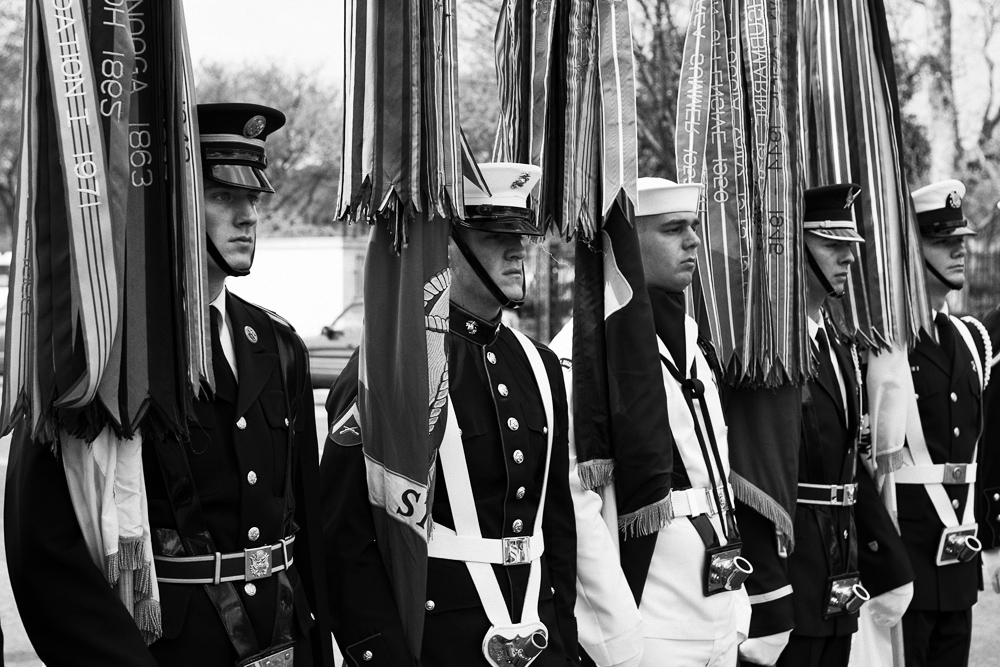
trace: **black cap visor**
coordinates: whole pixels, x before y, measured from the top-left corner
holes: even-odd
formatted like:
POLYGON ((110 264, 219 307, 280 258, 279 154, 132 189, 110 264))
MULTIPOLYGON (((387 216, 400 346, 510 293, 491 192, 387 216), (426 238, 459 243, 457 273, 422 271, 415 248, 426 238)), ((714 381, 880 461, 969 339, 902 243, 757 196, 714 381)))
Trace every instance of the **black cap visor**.
POLYGON ((233 187, 270 193, 274 193, 274 188, 262 169, 246 165, 224 164, 211 164, 206 166, 205 178, 214 182, 233 187))
POLYGON ((533 236, 543 236, 542 230, 535 224, 533 212, 529 209, 514 207, 496 206, 488 204, 481 204, 466 207, 466 218, 457 222, 460 226, 477 231, 492 233, 533 236))

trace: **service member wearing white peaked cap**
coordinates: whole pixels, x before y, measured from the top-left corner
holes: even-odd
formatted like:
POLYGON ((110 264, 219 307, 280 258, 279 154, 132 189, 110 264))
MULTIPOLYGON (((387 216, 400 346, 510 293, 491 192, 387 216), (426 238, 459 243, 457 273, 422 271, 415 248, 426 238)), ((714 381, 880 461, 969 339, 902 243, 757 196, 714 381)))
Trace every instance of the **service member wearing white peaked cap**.
MULTIPOLYGON (((598 666, 736 666, 738 645, 748 632, 750 606, 740 578, 753 569, 739 554, 732 490, 729 484, 729 453, 726 426, 716 379, 717 363, 710 342, 700 337, 696 322, 686 314, 684 291, 693 280, 699 245, 699 211, 703 188, 701 184, 678 184, 663 178, 639 178, 635 225, 653 318, 666 399, 665 406, 674 442, 672 488, 669 496, 673 520, 652 535, 635 539, 650 540, 648 549, 622 550, 621 563, 615 544, 619 536, 617 522, 605 523, 601 516, 618 517, 620 510, 613 495, 583 489, 576 465, 571 475, 579 536, 578 617, 581 644, 598 666), (624 572, 635 573, 641 584, 630 590, 624 572), (718 554, 724 551, 729 556, 721 572, 718 554), (695 392, 691 404, 685 396, 685 387, 695 392), (708 577, 706 563, 714 563, 713 577, 708 577)), ((562 359, 572 357, 572 322, 553 341, 552 348, 562 359)), ((572 388, 572 369, 566 369, 566 386, 572 388)), ((630 462, 617 461, 626 470, 630 462)), ((571 453, 577 450, 571 437, 571 453)))
POLYGON ((913 599, 903 618, 904 647, 907 664, 960 667, 968 664, 971 638, 972 608, 977 600, 981 573, 979 554, 972 549, 952 550, 948 544, 967 541, 961 530, 978 532, 987 549, 995 546, 987 531, 986 502, 980 508, 974 497, 977 486, 991 487, 976 475, 977 450, 984 416, 983 397, 991 358, 990 341, 982 325, 972 317, 954 318, 948 311, 946 295, 965 286, 966 238, 974 233, 963 213, 964 184, 951 178, 912 192, 927 273, 926 286, 934 321, 930 331, 923 331, 908 357, 921 427, 916 435, 908 432, 905 465, 894 473, 900 532, 908 549, 916 575, 913 599), (961 474, 947 478, 928 476, 927 472, 941 465, 961 474))
POLYGON ((545 347, 502 323, 501 306, 515 307, 524 301, 524 236, 539 236, 529 196, 540 180, 541 169, 530 164, 480 164, 481 180, 465 179, 465 218, 453 224, 449 258, 451 274, 448 344, 448 420, 435 464, 437 485, 430 516, 434 525, 428 548, 425 609, 421 654, 412 656, 379 551, 371 512, 362 440, 368 436, 353 419, 358 391, 358 353, 353 356, 326 401, 332 427, 321 471, 328 490, 323 504, 328 518, 326 544, 343 546, 328 551, 329 573, 339 573, 340 594, 332 596, 336 636, 351 664, 438 667, 489 665, 525 664, 530 657, 536 666, 579 665, 575 617, 576 537, 568 478, 567 407, 558 359, 545 347))

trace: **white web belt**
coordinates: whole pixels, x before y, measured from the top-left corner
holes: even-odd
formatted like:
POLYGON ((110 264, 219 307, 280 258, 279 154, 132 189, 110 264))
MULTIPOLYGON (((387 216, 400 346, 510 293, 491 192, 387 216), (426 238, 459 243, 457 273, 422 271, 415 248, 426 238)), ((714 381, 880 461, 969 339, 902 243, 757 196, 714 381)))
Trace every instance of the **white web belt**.
POLYGON ((461 435, 450 396, 448 400, 448 418, 439 454, 456 530, 435 524, 428 546, 428 555, 435 558, 464 561, 467 567, 488 618, 494 627, 514 625, 491 564, 515 565, 530 562, 529 578, 520 620, 521 624, 538 622, 538 603, 541 586, 541 557, 544 547, 541 530, 555 425, 551 387, 541 358, 531 341, 521 333, 511 330, 524 350, 530 364, 541 395, 548 428, 544 478, 541 495, 531 535, 520 538, 486 539, 482 536, 461 435))

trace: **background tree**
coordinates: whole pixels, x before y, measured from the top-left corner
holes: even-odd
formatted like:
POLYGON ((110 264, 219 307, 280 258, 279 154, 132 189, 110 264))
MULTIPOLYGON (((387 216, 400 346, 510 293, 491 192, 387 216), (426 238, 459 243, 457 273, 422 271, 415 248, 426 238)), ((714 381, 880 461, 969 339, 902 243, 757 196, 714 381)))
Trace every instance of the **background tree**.
POLYGON ((13 220, 16 213, 16 193, 18 174, 18 156, 20 141, 22 87, 22 55, 24 35, 24 4, 17 2, 0 3, 0 251, 11 250, 13 220))

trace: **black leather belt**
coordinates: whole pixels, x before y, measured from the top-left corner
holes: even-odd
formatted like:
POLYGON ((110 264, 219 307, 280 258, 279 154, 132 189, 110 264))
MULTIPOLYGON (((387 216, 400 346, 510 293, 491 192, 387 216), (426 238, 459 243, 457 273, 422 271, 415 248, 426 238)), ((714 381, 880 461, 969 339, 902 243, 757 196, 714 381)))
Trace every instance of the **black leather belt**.
POLYGON ((251 581, 268 577, 293 565, 293 550, 294 536, 282 539, 279 543, 233 553, 223 554, 218 552, 209 555, 186 557, 154 556, 157 581, 161 583, 182 584, 217 584, 236 581, 251 581))
POLYGON ((857 483, 843 485, 823 485, 803 483, 799 483, 797 502, 805 504, 836 506, 852 506, 856 503, 857 483))

